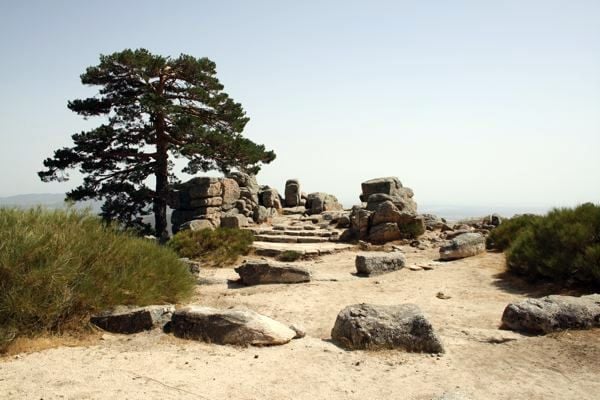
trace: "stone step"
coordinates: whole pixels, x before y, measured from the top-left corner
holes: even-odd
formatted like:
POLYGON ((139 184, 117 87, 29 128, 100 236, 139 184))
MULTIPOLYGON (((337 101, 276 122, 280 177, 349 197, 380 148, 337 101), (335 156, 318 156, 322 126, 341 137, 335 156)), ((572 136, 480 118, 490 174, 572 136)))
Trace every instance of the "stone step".
POLYGON ((268 257, 276 257, 287 251, 293 251, 301 254, 304 256, 315 256, 331 254, 351 249, 353 245, 342 243, 327 242, 319 243, 280 243, 257 241, 252 244, 252 246, 256 255, 268 257))
POLYGON ((277 235, 271 235, 259 234, 255 236, 255 240, 260 241, 275 243, 320 243, 329 241, 329 237, 311 237, 299 236, 277 235))
POLYGON ((309 237, 314 237, 333 238, 339 236, 340 233, 338 231, 330 230, 323 230, 325 229, 316 230, 302 231, 298 230, 294 231, 288 230, 262 229, 252 228, 248 228, 255 236, 258 235, 282 236, 309 237))

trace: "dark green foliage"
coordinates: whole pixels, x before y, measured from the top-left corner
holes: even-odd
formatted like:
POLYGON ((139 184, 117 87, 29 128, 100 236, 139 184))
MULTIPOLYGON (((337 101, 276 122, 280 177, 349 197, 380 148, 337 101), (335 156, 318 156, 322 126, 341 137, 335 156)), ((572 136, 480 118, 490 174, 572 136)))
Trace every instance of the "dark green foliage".
POLYGON ((290 250, 286 250, 279 255, 278 258, 279 261, 290 262, 296 261, 302 257, 302 254, 296 251, 290 250))
POLYGON ((507 263, 510 270, 527 276, 531 278, 547 278, 561 284, 576 283, 594 285, 600 287, 600 206, 587 203, 572 209, 555 209, 543 217, 535 219, 530 225, 519 231, 507 250, 507 263))
POLYGON ((108 220, 116 220, 128 227, 149 231, 149 225, 142 222, 142 216, 155 213, 155 234, 163 241, 166 237, 166 202, 169 184, 177 181, 172 172, 172 157, 184 157, 189 159, 185 172, 193 174, 199 171, 218 170, 226 172, 233 168, 255 173, 260 169, 261 163, 270 163, 276 155, 241 135, 248 120, 241 105, 233 101, 223 90, 223 86, 216 77, 216 65, 212 60, 184 55, 174 58, 153 55, 145 49, 127 50, 109 55, 100 55, 100 64, 88 68, 81 78, 83 85, 100 87, 96 97, 70 101, 68 107, 83 117, 100 116, 107 118, 107 122, 89 131, 72 135, 74 147, 56 150, 53 157, 44 161, 45 170, 38 172, 43 181, 68 180, 66 170, 77 168, 85 175, 83 184, 67 194, 67 199, 80 200, 96 198, 105 200, 101 215, 108 220), (147 186, 148 177, 155 177, 155 189, 147 186))
POLYGON ((41 209, 24 210, 0 209, 0 350, 17 336, 30 336, 44 331, 61 332, 68 327, 79 328, 86 325, 89 314, 107 309, 116 305, 141 305, 171 303, 184 299, 191 294, 194 283, 192 276, 174 252, 149 240, 139 238, 127 232, 102 224, 100 218, 73 210, 45 211, 41 209))
POLYGON ((196 231, 188 230, 179 232, 170 239, 167 245, 178 253, 181 257, 185 257, 201 261, 202 265, 206 265, 216 267, 222 267, 235 263, 240 256, 248 254, 253 242, 253 236, 250 231, 241 229, 221 228, 214 229, 216 230, 206 229, 196 231))
POLYGON ((516 239, 520 232, 531 226, 542 217, 537 215, 529 214, 525 214, 506 219, 496 228, 492 230, 486 240, 486 247, 489 249, 494 249, 502 251, 506 250, 515 239, 516 239))

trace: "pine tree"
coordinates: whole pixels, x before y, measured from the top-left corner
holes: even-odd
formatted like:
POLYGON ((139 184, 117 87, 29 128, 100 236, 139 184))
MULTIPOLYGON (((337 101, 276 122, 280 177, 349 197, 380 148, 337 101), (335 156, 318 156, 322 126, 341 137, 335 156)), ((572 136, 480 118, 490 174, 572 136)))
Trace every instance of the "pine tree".
POLYGON ((84 174, 84 182, 66 195, 68 200, 104 199, 101 215, 105 220, 115 220, 126 226, 148 231, 151 227, 142 221, 142 217, 155 213, 155 235, 163 240, 168 237, 166 208, 169 185, 178 181, 173 172, 173 157, 185 157, 188 162, 183 172, 194 174, 200 171, 218 170, 226 173, 233 168, 250 173, 257 173, 261 165, 275 160, 275 153, 241 135, 248 120, 241 105, 230 98, 216 76, 216 65, 212 60, 184 55, 174 58, 155 55, 144 49, 127 50, 109 55, 101 55, 99 65, 88 67, 81 77, 81 84, 100 87, 97 96, 70 101, 67 108, 84 117, 103 116, 106 122, 94 129, 72 135, 74 146, 56 150, 53 157, 44 161, 45 169, 37 173, 43 181, 64 181, 70 178, 66 170, 77 168, 84 174), (154 189, 147 183, 154 178, 154 189))

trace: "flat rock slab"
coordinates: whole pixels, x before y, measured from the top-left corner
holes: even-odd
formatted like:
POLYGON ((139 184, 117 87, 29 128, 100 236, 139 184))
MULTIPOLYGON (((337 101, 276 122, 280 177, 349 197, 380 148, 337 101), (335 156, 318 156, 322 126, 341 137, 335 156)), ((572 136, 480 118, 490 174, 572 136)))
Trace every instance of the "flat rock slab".
POLYGON ((365 349, 369 350, 386 349, 402 349, 412 352, 443 353, 442 343, 429 322, 418 307, 413 304, 389 305, 356 304, 347 307, 339 313, 331 333, 332 339, 343 346, 350 349, 365 349))
POLYGON ((294 251, 306 256, 316 256, 335 253, 341 251, 351 249, 353 246, 349 244, 329 242, 317 243, 281 243, 269 242, 255 241, 252 246, 256 254, 260 256, 272 257, 276 257, 287 251, 294 251))
POLYGON ((234 269, 240 276, 242 283, 246 285, 271 284, 287 284, 307 282, 311 281, 311 274, 309 270, 303 267, 290 264, 277 263, 272 261, 260 260, 250 260, 238 267, 234 269))
POLYGON ((440 260, 446 260, 444 261, 459 259, 473 256, 485 252, 485 237, 479 233, 464 233, 451 240, 449 244, 442 246, 439 251, 440 256, 440 260))
POLYGON ((595 294, 580 297, 553 295, 535 299, 529 299, 516 303, 511 303, 505 308, 502 318, 503 328, 518 331, 537 334, 542 334, 569 329, 589 329, 600 326, 600 294, 595 294))
POLYGON ((252 345, 258 346, 279 345, 287 343, 298 334, 287 326, 266 316, 262 315, 250 310, 223 310, 195 305, 191 305, 174 312, 172 318, 172 328, 174 335, 181 338, 199 340, 211 343, 247 346, 252 345))
POLYGON ((119 306, 113 309, 91 317, 90 321, 95 325, 106 331, 114 333, 130 334, 145 331, 166 324, 171 318, 171 316, 175 309, 174 305, 153 305, 151 306, 139 307, 119 306))
POLYGON ((366 276, 383 274, 401 269, 406 265, 406 257, 400 252, 362 252, 357 255, 355 259, 355 266, 358 274, 366 276))

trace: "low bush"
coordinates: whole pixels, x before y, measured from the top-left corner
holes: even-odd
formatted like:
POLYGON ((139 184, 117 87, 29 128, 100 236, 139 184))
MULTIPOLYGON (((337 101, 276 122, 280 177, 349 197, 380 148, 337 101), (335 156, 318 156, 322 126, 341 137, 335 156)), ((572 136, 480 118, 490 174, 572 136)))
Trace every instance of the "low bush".
POLYGON ((137 237, 133 234, 105 225, 96 217, 84 212, 73 210, 48 211, 41 209, 21 210, 0 208, 0 352, 15 338, 21 336, 34 336, 45 331, 61 333, 66 329, 77 329, 87 325, 89 315, 120 304, 131 305, 144 305, 177 302, 191 295, 194 283, 193 277, 174 252, 149 240, 137 237))
POLYGON ((491 231, 486 240, 486 247, 489 249, 496 249, 502 251, 506 250, 519 234, 522 231, 531 226, 542 217, 537 215, 529 214, 524 214, 508 219, 503 220, 499 226, 491 231))
POLYGON ((545 216, 534 219, 530 225, 520 230, 509 246, 506 253, 509 270, 525 275, 533 279, 540 278, 548 278, 560 284, 576 283, 600 287, 600 206, 587 203, 572 209, 556 209, 550 212, 545 216))
POLYGON ((292 250, 286 250, 279 255, 278 258, 279 261, 290 262, 296 261, 302 257, 302 254, 296 251, 292 250))
POLYGON ((204 229, 195 231, 187 230, 179 232, 171 238, 167 245, 178 253, 181 257, 185 257, 202 261, 202 264, 215 267, 220 267, 233 264, 241 255, 247 255, 250 251, 253 240, 253 236, 251 232, 247 230, 231 228, 218 228, 213 230, 209 229, 204 229))

